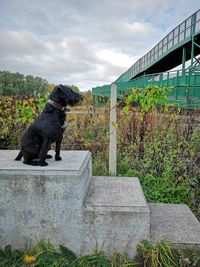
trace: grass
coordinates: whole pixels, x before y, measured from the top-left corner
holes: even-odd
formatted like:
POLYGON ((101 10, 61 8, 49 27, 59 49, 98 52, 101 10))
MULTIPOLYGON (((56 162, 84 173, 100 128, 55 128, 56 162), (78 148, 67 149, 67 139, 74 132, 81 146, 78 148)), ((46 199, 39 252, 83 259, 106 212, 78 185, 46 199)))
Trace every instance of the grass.
POLYGON ((109 257, 106 257, 102 251, 95 251, 90 255, 78 257, 70 250, 61 244, 57 249, 48 241, 42 240, 33 247, 22 250, 14 249, 9 245, 2 249, 0 249, 0 267, 28 267, 26 266, 35 267, 132 267, 136 266, 141 267, 179 267, 200 266, 200 252, 195 247, 189 250, 184 251, 177 248, 173 248, 169 241, 159 240, 154 246, 145 240, 140 243, 137 248, 137 256, 133 259, 129 259, 124 256, 116 252, 109 257))

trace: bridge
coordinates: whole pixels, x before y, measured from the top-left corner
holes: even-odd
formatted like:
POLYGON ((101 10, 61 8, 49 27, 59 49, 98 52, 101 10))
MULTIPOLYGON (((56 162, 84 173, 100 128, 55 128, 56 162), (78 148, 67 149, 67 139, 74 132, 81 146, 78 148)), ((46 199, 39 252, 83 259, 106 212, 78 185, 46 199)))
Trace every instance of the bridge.
MULTIPOLYGON (((117 86, 117 98, 121 99, 128 93, 130 89, 135 87, 139 88, 143 88, 148 85, 155 85, 163 87, 168 86, 173 88, 172 92, 169 96, 168 101, 176 104, 181 107, 188 107, 188 99, 190 99, 190 108, 196 108, 200 106, 200 57, 197 56, 200 54, 200 9, 199 9, 175 28, 147 53, 137 61, 125 72, 117 78, 114 82, 117 86), (173 70, 173 69, 181 65, 181 68, 177 70, 173 70), (186 62, 189 61, 189 65, 186 69, 186 62)), ((107 101, 110 96, 111 85, 105 85, 92 88, 92 91, 94 102, 98 101, 98 103, 107 101)))

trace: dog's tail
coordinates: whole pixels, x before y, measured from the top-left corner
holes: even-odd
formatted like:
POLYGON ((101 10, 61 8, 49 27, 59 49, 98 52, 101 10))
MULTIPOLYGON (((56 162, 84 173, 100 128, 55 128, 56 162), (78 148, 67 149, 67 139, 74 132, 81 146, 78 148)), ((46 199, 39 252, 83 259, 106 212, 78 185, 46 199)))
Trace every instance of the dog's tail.
POLYGON ((22 152, 20 151, 16 158, 14 159, 17 161, 21 160, 21 159, 23 156, 22 152))

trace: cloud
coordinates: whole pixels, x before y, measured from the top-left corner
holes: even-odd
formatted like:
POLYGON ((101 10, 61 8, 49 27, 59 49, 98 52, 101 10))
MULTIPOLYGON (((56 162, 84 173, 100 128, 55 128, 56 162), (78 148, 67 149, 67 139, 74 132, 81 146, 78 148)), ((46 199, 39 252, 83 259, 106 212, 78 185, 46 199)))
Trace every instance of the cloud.
POLYGON ((30 32, 24 31, 21 32, 17 31, 0 31, 0 41, 1 39, 0 48, 0 54, 2 55, 8 53, 11 55, 15 54, 19 56, 23 55, 32 54, 40 54, 44 52, 45 50, 45 46, 35 35, 30 32))
POLYGON ((119 75, 131 62, 126 55, 107 50, 103 52, 95 48, 97 47, 92 44, 88 44, 86 40, 75 36, 43 41, 33 34, 32 33, 24 32, 6 31, 8 32, 0 32, 0 37, 3 41, 0 46, 0 54, 1 58, 0 65, 0 69, 6 69, 14 72, 17 71, 22 73, 35 75, 43 77, 50 82, 59 83, 75 84, 82 87, 80 89, 90 89, 95 85, 111 82, 116 78, 116 74, 119 75), (126 64, 120 64, 120 62, 123 58, 127 60, 126 64))
POLYGON ((103 49, 98 52, 98 57, 104 61, 114 65, 117 66, 119 66, 123 68, 127 68, 127 66, 129 66, 135 61, 139 58, 138 57, 134 58, 132 58, 125 54, 120 53, 115 51, 103 49))
POLYGON ((50 82, 59 83, 76 84, 82 89, 90 89, 94 86, 109 83, 115 80, 119 75, 125 71, 140 57, 146 53, 170 31, 174 27, 188 16, 192 14, 199 6, 199 0, 192 0, 189 2, 185 0, 170 1, 160 0, 145 0, 141 1, 125 0, 103 0, 99 1, 87 0, 82 1, 76 0, 54 0, 42 1, 36 0, 32 1, 22 0, 15 1, 11 0, 4 1, 0 0, 0 69, 20 72, 27 74, 37 75, 47 79, 50 82))
POLYGON ((0 64, 0 68, 12 71, 18 71, 27 74, 31 74, 44 77, 50 82, 59 83, 64 82, 68 84, 74 84, 81 85, 82 89, 90 89, 99 82, 104 84, 111 82, 132 63, 133 58, 130 59, 127 55, 119 52, 104 49, 102 50, 98 49, 94 44, 90 44, 85 40, 79 37, 74 36, 61 39, 56 39, 43 41, 33 34, 28 32, 6 31, 8 32, 0 32, 0 37, 3 41, 0 46, 0 53, 1 59, 0 64), (88 86, 84 85, 84 81, 88 86))

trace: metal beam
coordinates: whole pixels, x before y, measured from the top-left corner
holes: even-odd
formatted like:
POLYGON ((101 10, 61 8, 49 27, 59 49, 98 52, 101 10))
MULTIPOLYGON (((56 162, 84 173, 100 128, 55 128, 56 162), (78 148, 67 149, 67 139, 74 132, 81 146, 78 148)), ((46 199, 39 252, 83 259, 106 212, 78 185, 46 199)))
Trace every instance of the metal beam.
POLYGON ((192 41, 191 54, 191 63, 190 67, 192 68, 193 67, 194 59, 194 36, 192 36, 192 41))
POLYGON ((182 54, 182 69, 183 73, 185 73, 185 69, 186 55, 186 51, 185 47, 183 47, 182 54))

